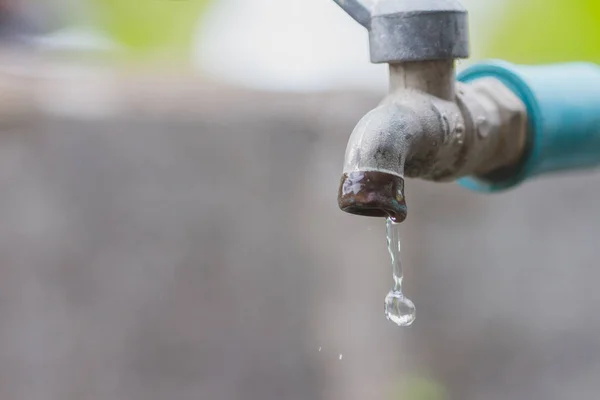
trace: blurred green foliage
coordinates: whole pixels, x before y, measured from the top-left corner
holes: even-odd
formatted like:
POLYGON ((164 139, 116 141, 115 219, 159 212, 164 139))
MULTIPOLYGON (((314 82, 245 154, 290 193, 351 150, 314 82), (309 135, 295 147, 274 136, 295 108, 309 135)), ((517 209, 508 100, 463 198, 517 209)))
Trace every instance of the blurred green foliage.
POLYGON ((447 398, 445 389, 433 380, 423 377, 413 376, 411 377, 407 377, 400 386, 400 388, 394 391, 395 394, 390 398, 393 400, 443 400, 447 398))
POLYGON ((194 32, 203 13, 211 0, 89 0, 93 8, 95 23, 116 42, 132 53, 139 55, 150 53, 163 52, 175 55, 187 56, 193 37, 194 32))
POLYGON ((600 62, 600 1, 596 0, 506 0, 505 11, 484 51, 485 58, 501 58, 517 63, 534 64, 582 60, 600 62))

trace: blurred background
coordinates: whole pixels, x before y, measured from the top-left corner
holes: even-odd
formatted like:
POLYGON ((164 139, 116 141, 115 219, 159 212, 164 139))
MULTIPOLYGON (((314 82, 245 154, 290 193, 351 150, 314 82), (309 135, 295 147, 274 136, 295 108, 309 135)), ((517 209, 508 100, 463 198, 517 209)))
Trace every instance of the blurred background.
MULTIPOLYGON (((418 317, 413 328, 400 329, 384 319, 383 300, 392 283, 383 220, 350 217, 337 209, 336 196, 346 142, 357 120, 377 104, 387 87, 386 66, 369 64, 367 34, 330 0, 0 0, 0 359, 0 398, 30 400, 121 399, 284 400, 390 399, 425 400, 590 399, 600 395, 600 301, 598 259, 600 175, 593 171, 535 180, 507 193, 488 196, 469 193, 451 184, 407 182, 409 217, 402 229, 406 292, 416 302, 418 317)), ((462 0, 471 12, 472 59, 458 67, 489 56, 526 64, 600 59, 600 4, 592 0, 462 0)))

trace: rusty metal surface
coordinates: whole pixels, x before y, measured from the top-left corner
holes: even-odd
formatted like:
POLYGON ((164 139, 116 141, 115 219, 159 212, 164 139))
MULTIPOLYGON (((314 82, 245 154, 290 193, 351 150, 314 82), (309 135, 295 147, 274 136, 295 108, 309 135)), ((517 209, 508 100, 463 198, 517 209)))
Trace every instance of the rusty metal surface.
POLYGON ((338 204, 341 210, 352 214, 373 217, 390 217, 397 223, 403 222, 406 218, 407 210, 404 194, 404 178, 395 175, 376 171, 359 171, 355 172, 345 173, 342 177, 338 197, 338 204))

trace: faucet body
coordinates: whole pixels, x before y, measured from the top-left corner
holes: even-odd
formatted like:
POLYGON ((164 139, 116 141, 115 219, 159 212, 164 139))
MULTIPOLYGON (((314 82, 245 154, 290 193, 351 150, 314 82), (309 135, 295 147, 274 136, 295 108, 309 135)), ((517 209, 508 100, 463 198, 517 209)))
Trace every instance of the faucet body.
POLYGON ((390 216, 400 223, 407 216, 403 193, 405 177, 444 182, 471 175, 485 175, 515 165, 525 149, 527 120, 525 106, 516 95, 495 79, 483 79, 471 84, 456 84, 453 61, 441 60, 390 64, 390 93, 379 106, 364 116, 352 133, 347 146, 339 198, 340 208, 350 213, 372 216, 390 216))
POLYGON ((344 167, 344 172, 372 170, 393 172, 398 175, 435 181, 449 181, 471 174, 481 175, 517 162, 524 149, 526 124, 526 109, 520 99, 495 79, 479 80, 471 84, 456 84, 453 64, 444 60, 390 65, 391 92, 378 107, 367 114, 355 128, 348 143, 344 167))
POLYGON ((404 177, 443 182, 458 180, 463 186, 478 190, 499 190, 515 185, 530 176, 548 171, 600 164, 600 68, 578 65, 555 67, 517 67, 497 62, 475 65, 455 78, 455 59, 468 57, 467 13, 456 0, 381 0, 370 4, 365 0, 334 0, 370 31, 371 61, 390 63, 390 93, 375 109, 366 114, 356 126, 348 142, 338 200, 341 209, 350 213, 368 216, 390 216, 399 223, 406 218, 406 205, 404 197, 404 177))
POLYGON ((400 223, 406 216, 406 205, 404 199, 404 177, 419 178, 436 181, 449 181, 471 174, 485 174, 515 162, 523 150, 526 121, 525 107, 515 95, 494 80, 489 80, 472 85, 456 84, 455 59, 468 57, 468 31, 466 10, 455 0, 383 0, 376 2, 366 18, 368 7, 357 0, 336 0, 346 11, 357 13, 353 16, 370 31, 371 61, 389 63, 390 79, 390 93, 377 108, 365 115, 355 128, 348 143, 339 195, 339 206, 345 211, 355 214, 373 216, 390 216, 400 223))

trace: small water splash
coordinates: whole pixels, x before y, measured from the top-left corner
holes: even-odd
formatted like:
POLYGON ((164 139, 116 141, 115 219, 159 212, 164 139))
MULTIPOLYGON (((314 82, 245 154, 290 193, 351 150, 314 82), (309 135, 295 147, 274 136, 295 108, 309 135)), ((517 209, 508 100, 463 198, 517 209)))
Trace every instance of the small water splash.
POLYGON ((392 218, 387 218, 386 225, 388 250, 390 255, 392 267, 392 272, 394 281, 394 285, 392 289, 385 298, 385 314, 387 319, 402 327, 411 325, 415 319, 415 308, 414 303, 403 295, 402 288, 403 272, 400 257, 401 247, 399 233, 398 224, 394 222, 392 218))

